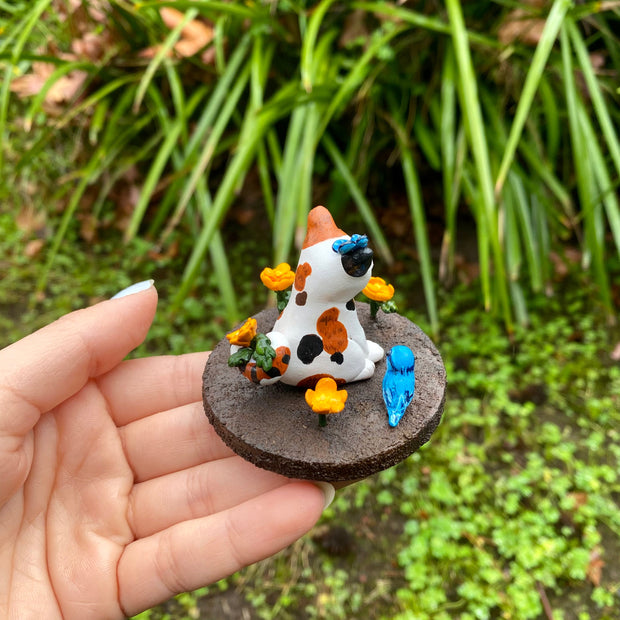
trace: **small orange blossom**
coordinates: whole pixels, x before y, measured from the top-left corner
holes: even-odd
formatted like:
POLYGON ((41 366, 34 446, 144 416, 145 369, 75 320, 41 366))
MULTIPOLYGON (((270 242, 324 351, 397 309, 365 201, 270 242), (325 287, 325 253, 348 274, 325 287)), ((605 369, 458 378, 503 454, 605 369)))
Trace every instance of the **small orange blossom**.
POLYGON ((379 277, 371 277, 368 283, 362 292, 365 295, 371 300, 379 302, 384 302, 390 300, 394 294, 394 288, 391 284, 387 284, 383 278, 379 277))
POLYGON ((295 274, 288 263, 280 263, 277 267, 273 268, 266 267, 260 274, 260 278, 263 284, 272 291, 282 291, 290 287, 295 279, 295 274))
POLYGON ((257 332, 257 321, 253 318, 248 318, 240 328, 230 333, 226 336, 229 341, 232 345, 237 345, 243 347, 248 347, 255 336, 257 332))
POLYGON ((344 408, 348 395, 346 390, 337 391, 337 385, 334 379, 330 377, 323 377, 317 383, 314 390, 308 389, 305 394, 306 401, 315 413, 325 414, 328 413, 338 413, 344 408))

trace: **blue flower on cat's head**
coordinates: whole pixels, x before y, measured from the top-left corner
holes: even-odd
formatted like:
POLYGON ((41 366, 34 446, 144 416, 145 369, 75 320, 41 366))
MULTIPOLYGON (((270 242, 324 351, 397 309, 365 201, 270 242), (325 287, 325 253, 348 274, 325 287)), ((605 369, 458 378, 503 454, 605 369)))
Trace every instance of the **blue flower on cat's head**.
POLYGON ((353 234, 350 239, 339 239, 334 242, 332 246, 333 251, 343 255, 357 249, 367 248, 368 244, 368 239, 366 235, 353 234))

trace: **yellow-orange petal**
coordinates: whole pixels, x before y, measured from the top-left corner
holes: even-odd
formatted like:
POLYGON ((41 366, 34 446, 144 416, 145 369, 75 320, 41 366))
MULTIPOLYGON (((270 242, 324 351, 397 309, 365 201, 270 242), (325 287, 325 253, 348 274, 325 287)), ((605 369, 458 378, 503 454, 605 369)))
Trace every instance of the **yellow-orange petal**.
POLYGON ((337 390, 337 385, 334 379, 330 377, 324 377, 319 380, 316 385, 314 390, 308 389, 305 394, 306 401, 315 413, 338 413, 343 409, 348 396, 347 390, 337 390))
POLYGON ((394 294, 394 288, 391 284, 387 284, 383 278, 372 276, 367 285, 363 290, 362 293, 371 300, 379 302, 384 302, 390 300, 394 294))
POLYGON ((257 321, 253 318, 248 318, 240 328, 230 333, 226 336, 229 341, 232 345, 237 345, 243 347, 248 347, 255 336, 257 332, 257 321))
POLYGON ((291 286, 295 278, 295 272, 292 271, 288 263, 280 263, 277 267, 273 268, 265 267, 260 275, 260 279, 265 286, 271 290, 276 291, 281 291, 286 289, 291 286))

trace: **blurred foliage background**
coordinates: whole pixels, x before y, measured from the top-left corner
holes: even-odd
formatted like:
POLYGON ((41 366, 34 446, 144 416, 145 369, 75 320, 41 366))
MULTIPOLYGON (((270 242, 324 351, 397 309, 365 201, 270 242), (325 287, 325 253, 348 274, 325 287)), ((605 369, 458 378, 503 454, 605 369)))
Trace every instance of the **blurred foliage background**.
POLYGON ((620 605, 619 358, 615 320, 620 298, 619 123, 620 1, 541 0, 352 2, 268 1, 0 0, 0 343, 4 344, 70 310, 107 297, 134 281, 154 276, 161 296, 160 311, 149 338, 137 354, 181 352, 212 346, 231 325, 267 302, 256 277, 263 266, 294 259, 309 208, 325 203, 343 229, 369 233, 376 253, 376 273, 396 283, 398 305, 435 337, 449 368, 450 393, 444 421, 429 446, 398 467, 342 492, 318 529, 288 552, 202 591, 185 595, 143 617, 618 618, 620 605))

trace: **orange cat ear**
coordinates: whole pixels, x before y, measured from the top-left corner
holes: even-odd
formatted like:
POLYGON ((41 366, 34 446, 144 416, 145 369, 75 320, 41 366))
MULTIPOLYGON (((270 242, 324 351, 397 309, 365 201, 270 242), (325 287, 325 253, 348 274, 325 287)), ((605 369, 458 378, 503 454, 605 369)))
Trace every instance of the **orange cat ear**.
POLYGON ((304 249, 322 241, 348 235, 337 227, 328 209, 323 206, 317 206, 309 212, 307 232, 302 248, 304 249))

